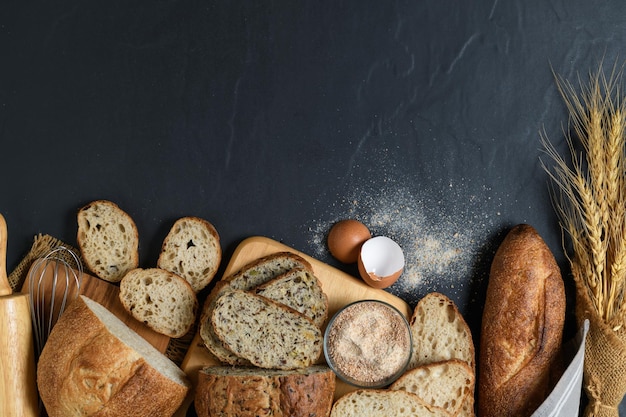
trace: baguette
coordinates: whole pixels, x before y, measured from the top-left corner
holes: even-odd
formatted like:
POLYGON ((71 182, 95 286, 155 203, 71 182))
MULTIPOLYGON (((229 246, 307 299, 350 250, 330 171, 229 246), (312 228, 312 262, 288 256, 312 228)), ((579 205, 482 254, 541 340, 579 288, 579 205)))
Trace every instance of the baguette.
POLYGON ((157 267, 167 270, 187 280, 193 289, 197 293, 206 287, 213 280, 221 261, 222 253, 218 231, 211 223, 203 219, 189 216, 178 219, 173 225, 163 242, 157 263, 157 267))
POLYGON ((204 368, 199 372, 194 404, 198 417, 254 417, 263 416, 286 417, 328 417, 332 406, 336 382, 334 373, 327 366, 316 365, 306 368, 286 371, 247 367, 217 366, 204 368))
POLYGON ((333 406, 330 417, 390 417, 394 416, 409 417, 453 417, 446 410, 428 405, 416 395, 402 390, 395 391, 391 390, 385 390, 364 389, 353 391, 344 395, 337 400, 333 406))
POLYGON ((191 386, 183 371, 104 307, 82 295, 69 305, 54 327, 43 349, 37 365, 37 383, 41 399, 50 417, 96 416, 127 416, 131 417, 172 416, 180 406, 191 386))
POLYGON ((215 333, 225 346, 238 356, 246 359, 254 365, 259 367, 285 370, 308 367, 320 358, 322 347, 322 332, 310 319, 290 308, 261 296, 239 290, 230 290, 221 295, 216 302, 211 321, 215 333))
POLYGON ((254 289, 255 293, 288 306, 310 318, 319 328, 323 325, 327 317, 328 307, 328 298, 322 289, 321 284, 317 278, 308 270, 299 267, 289 271, 254 289))
POLYGON ((77 243, 86 267, 98 277, 109 282, 119 282, 128 271, 137 267, 139 263, 138 245, 139 245, 138 231, 133 219, 116 204, 106 200, 97 200, 80 208, 77 215, 78 230, 77 235, 77 243))
POLYGON ((144 323, 155 331, 173 338, 183 337, 192 327, 195 321, 198 307, 198 301, 196 295, 191 286, 186 280, 168 271, 158 268, 151 268, 145 269, 137 268, 128 272, 120 282, 119 298, 124 308, 136 319, 144 323))
POLYGON ((491 266, 482 321, 479 364, 478 413, 480 417, 530 416, 546 398, 552 388, 550 377, 552 367, 559 356, 565 315, 565 296, 564 285, 559 268, 550 250, 533 226, 521 224, 516 226, 508 233, 495 254, 491 266))

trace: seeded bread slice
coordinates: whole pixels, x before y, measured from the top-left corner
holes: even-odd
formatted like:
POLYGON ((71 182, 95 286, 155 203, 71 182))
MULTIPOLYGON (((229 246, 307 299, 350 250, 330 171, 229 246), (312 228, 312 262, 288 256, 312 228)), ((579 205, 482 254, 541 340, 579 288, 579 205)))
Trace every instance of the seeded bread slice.
POLYGON ((218 232, 210 222, 197 217, 182 217, 175 222, 163 242, 161 251, 157 262, 157 266, 182 277, 188 281, 196 293, 206 287, 213 279, 221 262, 222 252, 218 232))
POLYGON ((182 278, 168 271, 157 268, 143 269, 137 268, 128 272, 120 282, 120 291, 119 296, 123 306, 129 313, 139 321, 143 322, 155 331, 173 338, 183 337, 191 328, 196 318, 198 306, 196 294, 188 282, 182 278))
POLYGON ((308 270, 301 268, 296 268, 266 283, 259 286, 254 289, 255 293, 288 306, 310 318, 318 327, 322 327, 328 315, 328 298, 322 289, 320 281, 308 270))
POLYGON ((242 367, 222 366, 206 367, 199 372, 194 404, 198 417, 228 416, 247 417, 270 416, 309 417, 328 417, 332 406, 336 382, 334 373, 327 366, 315 365, 310 367, 293 370, 273 370, 254 367, 242 367))
POLYGON ((356 390, 344 395, 337 400, 333 406, 330 417, 388 417, 392 416, 403 417, 453 417, 446 410, 428 405, 416 395, 405 391, 381 390, 368 389, 366 390, 356 390))
POLYGON ((223 293, 234 289, 251 290, 258 286, 266 283, 295 268, 301 268, 313 272, 310 263, 300 256, 290 252, 277 252, 249 262, 233 274, 225 277, 216 284, 205 301, 202 314, 199 323, 199 333, 204 344, 211 353, 221 362, 232 365, 250 365, 249 361, 235 354, 224 345, 216 335, 211 324, 211 317, 217 300, 223 293))
POLYGON ((100 278, 110 282, 119 282, 126 272, 137 267, 139 262, 138 243, 139 245, 138 231, 133 219, 115 203, 105 200, 97 200, 80 208, 77 214, 78 231, 77 236, 77 243, 83 259, 88 269, 100 278))
POLYGON ((211 322, 215 333, 228 349, 237 355, 246 359, 258 367, 284 370, 308 367, 319 359, 322 348, 322 331, 309 318, 286 306, 250 292, 232 290, 224 293, 217 300, 211 318, 211 322))
POLYGON ((313 273, 313 269, 309 262, 297 254, 289 252, 278 252, 261 258, 245 265, 243 268, 231 275, 224 278, 229 284, 231 288, 248 291, 273 279, 295 268, 303 268, 313 273))
POLYGON ((470 329, 452 300, 440 293, 433 292, 424 296, 418 303, 414 310, 410 322, 413 338, 413 355, 408 368, 414 368, 421 365, 452 359, 459 359, 467 362, 475 374, 475 350, 470 329))
POLYGON ((218 281, 215 285, 205 301, 203 311, 200 319, 198 331, 203 342, 207 348, 220 362, 232 365, 238 365, 242 366, 251 365, 249 361, 233 353, 230 349, 226 348, 219 338, 215 333, 211 319, 217 300, 225 293, 232 290, 226 281, 218 281))
POLYGON ((389 387, 393 390, 403 390, 415 394, 430 405, 445 409, 454 416, 458 415, 467 396, 471 394, 475 381, 474 373, 468 364, 464 361, 453 359, 445 361, 419 366, 406 372, 389 387))

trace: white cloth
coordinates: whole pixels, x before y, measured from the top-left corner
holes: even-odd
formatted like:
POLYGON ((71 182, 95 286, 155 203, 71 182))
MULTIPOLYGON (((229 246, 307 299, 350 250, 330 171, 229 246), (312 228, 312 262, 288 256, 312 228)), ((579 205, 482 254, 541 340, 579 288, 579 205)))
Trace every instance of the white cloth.
POLYGON ((532 417, 569 417, 578 416, 582 390, 583 368, 584 361, 585 341, 589 326, 589 321, 586 319, 581 328, 572 342, 576 353, 552 392, 537 410, 532 415, 532 417))

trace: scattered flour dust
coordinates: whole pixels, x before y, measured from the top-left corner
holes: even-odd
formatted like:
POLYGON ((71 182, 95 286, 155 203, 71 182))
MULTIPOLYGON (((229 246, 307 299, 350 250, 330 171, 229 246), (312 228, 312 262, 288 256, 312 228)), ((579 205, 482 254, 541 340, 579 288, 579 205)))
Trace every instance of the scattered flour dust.
POLYGON ((387 290, 413 304, 428 292, 445 288, 449 291, 461 290, 474 279, 475 268, 482 251, 486 249, 488 236, 493 230, 492 219, 500 215, 497 211, 490 214, 484 214, 489 189, 479 196, 466 196, 467 190, 461 184, 457 193, 451 184, 448 190, 454 194, 445 199, 431 200, 426 196, 422 198, 414 196, 405 188, 392 188, 374 193, 357 189, 353 197, 347 198, 340 203, 340 213, 334 218, 316 222, 311 229, 311 245, 319 259, 327 256, 326 235, 334 222, 348 218, 357 219, 369 227, 373 237, 383 235, 396 241, 403 249, 405 256, 405 268, 399 280, 387 290))

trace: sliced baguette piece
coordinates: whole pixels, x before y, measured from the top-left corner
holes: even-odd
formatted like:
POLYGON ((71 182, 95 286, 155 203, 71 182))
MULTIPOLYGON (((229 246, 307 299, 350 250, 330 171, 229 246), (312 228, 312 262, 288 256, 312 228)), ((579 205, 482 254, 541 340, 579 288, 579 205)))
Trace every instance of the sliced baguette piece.
POLYGON ((322 349, 322 331, 309 318, 286 306, 250 292, 232 290, 224 293, 217 299, 211 318, 211 322, 216 335, 229 350, 258 367, 284 370, 308 367, 319 359, 322 349))
POLYGON ((468 363, 457 358, 445 361, 418 366, 406 372, 389 387, 393 390, 403 390, 415 394, 430 405, 447 410, 452 415, 456 417, 461 410, 467 396, 472 395, 475 382, 475 375, 468 363))
POLYGON ((416 395, 402 390, 385 390, 363 389, 350 392, 344 395, 337 400, 333 406, 330 417, 446 417, 453 417, 446 410, 428 405, 416 395))
POLYGON ((301 268, 295 268, 266 283, 259 286, 254 289, 255 293, 280 303, 288 306, 310 318, 318 327, 322 327, 328 315, 328 296, 323 292, 321 284, 317 277, 307 269, 301 268))
POLYGON ((128 272, 121 281, 119 297, 123 306, 134 318, 144 323, 155 331, 173 338, 183 337, 192 327, 195 321, 198 308, 198 302, 196 294, 188 282, 177 275, 159 268, 151 268, 145 269, 137 268, 128 272))
POLYGON ((138 244, 139 246, 138 230, 132 218, 116 204, 107 200, 96 200, 80 208, 77 214, 78 231, 77 236, 77 243, 83 259, 88 269, 100 278, 110 282, 119 282, 126 272, 137 267, 139 263, 138 244))
POLYGON ((273 279, 295 268, 303 268, 313 273, 313 269, 310 263, 302 257, 292 252, 278 252, 263 257, 247 264, 238 271, 224 278, 229 284, 231 288, 248 291, 273 279))
POLYGON ((127 416, 131 417, 170 416, 179 408, 191 386, 183 371, 104 307, 82 295, 69 305, 54 327, 38 361, 37 380, 40 396, 50 417, 97 416, 127 416))
POLYGON ((206 287, 213 279, 220 265, 222 256, 219 234, 213 225, 208 221, 198 217, 189 216, 178 219, 173 225, 164 240, 157 263, 157 267, 167 270, 187 280, 193 289, 197 293, 206 287))
POLYGON ((199 372, 194 404, 198 417, 211 417, 215 416, 232 417, 282 416, 297 417, 325 417, 329 416, 333 401, 336 382, 335 375, 326 365, 314 365, 310 367, 293 370, 273 370, 254 367, 243 367, 221 366, 206 367, 199 372))
POLYGON ((271 254, 249 262, 232 274, 225 277, 215 285, 204 303, 198 330, 204 345, 220 362, 232 365, 252 365, 249 361, 236 355, 225 346, 216 335, 211 324, 211 317, 217 300, 223 293, 232 289, 251 290, 258 286, 266 283, 295 268, 302 268, 312 272, 312 267, 308 261, 296 254, 286 251, 271 254))
POLYGON ((443 294, 436 292, 431 292, 423 297, 416 306, 410 321, 413 339, 413 353, 409 368, 414 368, 418 366, 451 359, 459 359, 468 363, 475 375, 476 371, 475 349, 471 332, 466 322, 453 301, 443 294))

